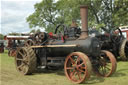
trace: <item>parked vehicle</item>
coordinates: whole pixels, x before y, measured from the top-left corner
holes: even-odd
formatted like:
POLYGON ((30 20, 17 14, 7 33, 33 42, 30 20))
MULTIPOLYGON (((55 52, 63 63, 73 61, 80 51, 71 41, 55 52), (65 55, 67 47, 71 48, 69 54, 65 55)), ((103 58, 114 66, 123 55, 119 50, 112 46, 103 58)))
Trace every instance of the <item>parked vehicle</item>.
POLYGON ((25 46, 24 45, 25 40, 27 40, 29 36, 13 36, 7 35, 9 36, 4 36, 4 40, 7 40, 8 42, 7 47, 6 47, 8 50, 8 55, 11 56, 15 57, 16 55, 16 48, 21 46, 25 46))
POLYGON ((0 53, 4 53, 4 40, 0 40, 0 53))
POLYGON ((104 50, 108 50, 114 54, 117 59, 119 58, 123 60, 128 60, 128 40, 125 38, 127 38, 127 34, 125 33, 127 33, 126 29, 124 30, 122 30, 119 28, 114 29, 114 28, 110 30, 107 29, 102 27, 102 31, 103 29, 104 33, 99 33, 95 30, 91 30, 90 32, 92 36, 93 33, 95 36, 96 37, 100 40, 102 44, 101 49, 104 50))
POLYGON ((38 68, 43 66, 47 68, 63 67, 64 67, 65 74, 68 79, 74 83, 81 83, 88 79, 90 77, 92 69, 97 75, 105 77, 111 76, 116 70, 116 60, 113 54, 110 52, 106 50, 101 50, 101 44, 99 39, 95 37, 90 37, 89 38, 88 33, 87 16, 88 12, 87 6, 82 6, 80 7, 82 22, 82 29, 80 33, 79 32, 79 28, 75 27, 66 28, 68 27, 64 25, 58 25, 55 30, 55 33, 49 33, 49 34, 44 32, 37 35, 37 39, 33 38, 30 39, 30 40, 36 44, 33 44, 25 45, 25 47, 21 47, 17 48, 17 53, 15 59, 17 70, 21 73, 25 75, 33 73, 38 68), (40 41, 39 43, 35 43, 35 42, 40 41))
POLYGON ((118 28, 121 30, 121 31, 124 37, 128 40, 128 26, 122 26, 118 28))

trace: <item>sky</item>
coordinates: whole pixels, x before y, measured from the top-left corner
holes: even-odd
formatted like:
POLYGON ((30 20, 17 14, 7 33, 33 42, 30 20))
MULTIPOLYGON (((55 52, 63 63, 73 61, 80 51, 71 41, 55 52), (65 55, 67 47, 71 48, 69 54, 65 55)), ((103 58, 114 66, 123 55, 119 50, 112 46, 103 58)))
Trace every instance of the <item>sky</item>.
MULTIPOLYGON (((30 32, 31 28, 30 30, 28 23, 26 21, 26 17, 33 13, 34 11, 34 4, 37 3, 41 2, 41 0, 1 0, 0 5, 1 9, 0 10, 0 22, 1 24, 0 29, 0 33, 4 34, 5 35, 12 32, 23 33, 25 33, 30 32)), ((44 31, 44 29, 38 28, 42 30, 40 31, 44 31)), ((36 29, 38 29, 37 27, 36 29)))

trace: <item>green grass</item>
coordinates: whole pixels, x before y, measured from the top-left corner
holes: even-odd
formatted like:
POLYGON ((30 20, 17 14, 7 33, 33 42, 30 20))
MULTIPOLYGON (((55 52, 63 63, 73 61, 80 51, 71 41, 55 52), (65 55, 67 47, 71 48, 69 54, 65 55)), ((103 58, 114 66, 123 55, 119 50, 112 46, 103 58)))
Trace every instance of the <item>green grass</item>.
MULTIPOLYGON (((16 69, 14 59, 13 57, 8 57, 7 52, 6 50, 5 53, 0 54, 0 77, 1 77, 0 79, 1 83, 0 85, 75 85, 68 80, 67 79, 64 74, 63 70, 55 71, 45 71, 45 70, 41 72, 35 73, 32 75, 25 76, 19 73, 16 69)), ((105 78, 101 77, 97 77, 97 76, 93 74, 90 78, 90 79, 85 82, 84 84, 79 84, 82 85, 127 85, 128 83, 128 62, 118 62, 117 71, 110 77, 105 78)))

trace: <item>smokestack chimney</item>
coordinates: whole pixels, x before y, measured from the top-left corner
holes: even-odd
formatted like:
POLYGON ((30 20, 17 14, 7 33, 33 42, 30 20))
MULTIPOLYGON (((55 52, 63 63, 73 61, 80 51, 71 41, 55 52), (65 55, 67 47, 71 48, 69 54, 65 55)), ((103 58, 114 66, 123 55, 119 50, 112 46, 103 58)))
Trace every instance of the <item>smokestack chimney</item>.
POLYGON ((88 36, 88 6, 83 5, 81 6, 80 7, 80 12, 82 25, 81 35, 80 35, 79 39, 86 39, 88 36))

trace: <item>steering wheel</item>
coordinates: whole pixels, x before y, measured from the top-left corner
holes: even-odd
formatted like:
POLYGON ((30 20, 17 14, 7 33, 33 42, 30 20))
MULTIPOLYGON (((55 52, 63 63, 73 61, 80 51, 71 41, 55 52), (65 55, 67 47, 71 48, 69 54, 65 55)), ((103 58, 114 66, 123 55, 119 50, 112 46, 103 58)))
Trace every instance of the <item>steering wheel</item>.
POLYGON ((122 36, 122 33, 120 29, 118 28, 114 29, 113 28, 110 32, 111 35, 116 34, 114 33, 117 29, 119 32, 120 36, 122 36))
POLYGON ((109 37, 109 38, 112 42, 121 43, 119 42, 115 42, 117 41, 121 41, 124 37, 122 34, 121 30, 119 28, 113 29, 111 29, 111 31, 107 29, 106 29, 103 27, 100 28, 106 32, 106 33, 110 34, 109 37), (116 29, 119 33, 119 35, 116 35, 115 33, 116 29), (118 40, 119 39, 121 40, 118 40))
MULTIPOLYGON (((113 29, 110 31, 110 38, 113 42, 120 41, 125 37, 122 34, 121 30, 119 28, 113 29), (116 35, 114 32, 117 30, 119 32, 119 35, 116 35), (115 38, 112 37, 113 35, 115 35, 115 38), (120 40, 117 40, 120 39, 120 40), (120 37, 120 38, 119 38, 120 37)), ((118 42, 117 43, 118 43, 118 42)))
POLYGON ((63 36, 68 35, 66 33, 68 32, 67 27, 65 25, 61 24, 57 26, 54 33, 55 34, 63 36))

